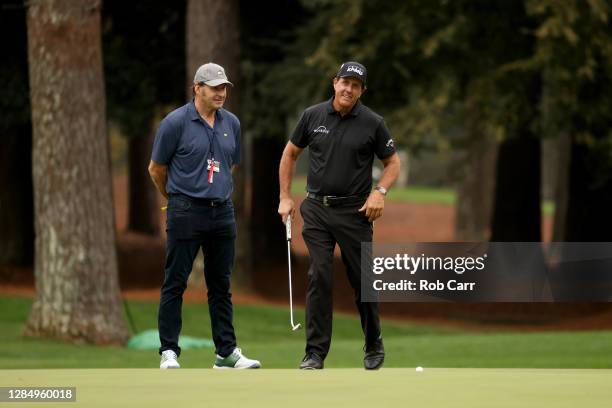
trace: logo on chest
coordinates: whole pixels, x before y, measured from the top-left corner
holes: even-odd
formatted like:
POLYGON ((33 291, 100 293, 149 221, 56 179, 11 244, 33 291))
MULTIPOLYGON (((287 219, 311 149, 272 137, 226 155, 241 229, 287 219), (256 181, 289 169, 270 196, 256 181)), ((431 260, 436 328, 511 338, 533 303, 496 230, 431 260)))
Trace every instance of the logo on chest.
POLYGON ((315 133, 320 133, 329 134, 330 131, 324 126, 318 126, 317 128, 312 131, 315 133))

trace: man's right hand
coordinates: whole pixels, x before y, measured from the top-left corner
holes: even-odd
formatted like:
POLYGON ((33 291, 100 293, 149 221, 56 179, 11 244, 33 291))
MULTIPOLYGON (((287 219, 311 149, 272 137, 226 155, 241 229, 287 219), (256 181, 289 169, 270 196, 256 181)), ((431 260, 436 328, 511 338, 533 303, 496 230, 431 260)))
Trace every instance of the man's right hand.
POLYGON ((286 223, 287 219, 287 218, 290 214, 293 219, 294 217, 295 209, 295 205, 293 199, 289 198, 284 198, 280 200, 280 201, 278 209, 278 212, 282 219, 283 223, 286 223))

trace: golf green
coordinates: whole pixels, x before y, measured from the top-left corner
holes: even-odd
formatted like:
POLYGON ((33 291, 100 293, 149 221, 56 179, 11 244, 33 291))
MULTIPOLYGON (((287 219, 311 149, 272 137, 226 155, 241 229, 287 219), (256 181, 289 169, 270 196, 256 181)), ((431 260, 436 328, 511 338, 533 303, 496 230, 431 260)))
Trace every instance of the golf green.
MULTIPOLYGON (((295 369, 267 369, 244 371, 225 371, 206 369, 161 370, 157 369, 84 369, 0 370, 0 386, 31 387, 55 386, 76 387, 77 402, 73 403, 44 403, 45 407, 173 407, 291 407, 397 407, 404 406, 429 408, 442 407, 609 407, 612 400, 612 370, 598 369, 473 369, 467 368, 447 369, 426 367, 423 373, 416 372, 414 368, 386 369, 369 373, 361 369, 328 369, 320 371, 302 371, 295 369)), ((24 407, 29 406, 40 407, 39 403, 0 403, 0 406, 24 407)))

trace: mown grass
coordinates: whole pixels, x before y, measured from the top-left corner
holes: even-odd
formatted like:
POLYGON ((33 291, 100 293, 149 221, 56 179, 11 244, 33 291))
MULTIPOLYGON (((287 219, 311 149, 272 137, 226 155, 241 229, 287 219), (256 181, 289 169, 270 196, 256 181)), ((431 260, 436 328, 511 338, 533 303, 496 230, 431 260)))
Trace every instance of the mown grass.
POLYGON ((94 369, 0 370, 0 383, 22 388, 29 386, 75 386, 76 403, 51 403, 51 406, 72 406, 80 408, 102 408, 111 407, 144 408, 168 406, 177 407, 259 407, 263 408, 288 407, 296 408, 317 406, 326 407, 425 407, 429 408, 464 407, 552 407, 556 408, 593 407, 609 407, 612 399, 612 370, 532 369, 478 369, 426 368, 424 372, 415 372, 414 368, 386 368, 373 372, 357 369, 328 369, 316 371, 302 371, 294 369, 225 371, 208 369, 170 370, 148 369, 94 369))
MULTIPOLYGON (((520 333, 497 332, 477 333, 420 324, 391 322, 383 320, 383 331, 387 355, 385 367, 481 367, 546 368, 612 368, 612 331, 520 333)), ((0 356, 0 368, 153 368, 158 366, 158 356, 155 350, 146 351, 115 347, 78 346, 50 340, 25 338, 21 335, 31 304, 30 298, 0 297, 0 341, 2 345, 0 356)), ((281 307, 236 305, 235 310, 235 326, 239 344, 247 355, 261 360, 265 368, 295 368, 302 356, 305 342, 303 329, 293 332, 289 328, 288 311, 281 307)), ((335 368, 362 367, 363 343, 358 317, 337 314, 334 319, 334 331, 331 351, 326 361, 326 367, 335 368)), ((183 334, 211 339, 210 323, 206 304, 184 304, 183 334)), ((129 306, 138 330, 156 328, 157 304, 153 302, 129 302, 129 306)), ((212 365, 215 352, 211 349, 184 350, 180 360, 184 368, 206 368, 212 365)), ((297 309, 297 321, 304 322, 304 311, 297 309)))

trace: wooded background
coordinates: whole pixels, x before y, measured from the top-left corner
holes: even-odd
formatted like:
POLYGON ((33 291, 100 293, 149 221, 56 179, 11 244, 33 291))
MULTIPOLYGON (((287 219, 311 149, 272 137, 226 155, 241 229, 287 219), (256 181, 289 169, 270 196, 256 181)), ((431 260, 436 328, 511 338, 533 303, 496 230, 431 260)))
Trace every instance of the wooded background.
POLYGON ((612 241, 612 132, 612 48, 611 1, 602 0, 568 1, 412 0, 408 1, 290 0, 267 2, 197 0, 175 1, 32 0, 3 2, 0 6, 0 41, 3 47, 0 68, 0 182, 0 265, 33 266, 37 293, 27 333, 89 342, 122 343, 127 335, 121 316, 108 132, 115 127, 126 140, 129 193, 128 229, 138 234, 160 235, 158 199, 147 172, 152 142, 160 118, 191 98, 190 83, 196 67, 211 60, 224 65, 233 84, 226 108, 236 113, 242 121, 244 165, 238 171, 235 194, 239 233, 236 275, 247 286, 255 269, 284 263, 282 225, 278 220, 278 162, 290 130, 304 107, 332 96, 330 82, 341 61, 358 60, 368 68, 368 88, 363 101, 385 117, 397 144, 414 158, 452 156, 450 163, 444 163, 444 184, 457 190, 455 236, 457 240, 541 241, 542 192, 547 190, 554 205, 553 241, 612 241))

